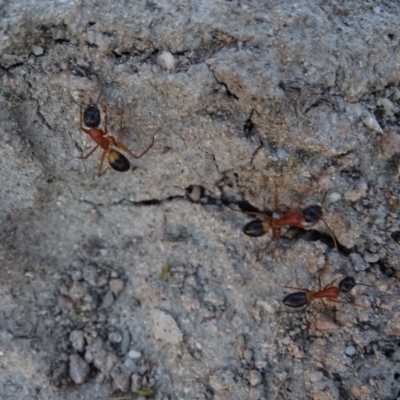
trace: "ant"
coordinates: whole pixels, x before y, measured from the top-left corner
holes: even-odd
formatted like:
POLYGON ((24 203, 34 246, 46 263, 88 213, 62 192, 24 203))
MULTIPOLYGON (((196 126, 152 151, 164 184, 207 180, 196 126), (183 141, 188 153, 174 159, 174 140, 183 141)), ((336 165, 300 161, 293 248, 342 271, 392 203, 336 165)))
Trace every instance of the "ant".
POLYGON ((119 112, 120 116, 120 124, 117 138, 110 135, 108 135, 107 126, 108 121, 107 106, 103 105, 102 110, 105 115, 104 130, 99 128, 101 121, 100 111, 96 103, 90 103, 83 112, 83 107, 84 103, 82 98, 80 109, 80 129, 90 136, 96 143, 96 145, 86 156, 75 157, 79 159, 86 159, 93 154, 96 149, 100 147, 104 150, 101 157, 98 175, 98 177, 104 175, 107 170, 102 171, 103 163, 106 156, 109 164, 113 169, 120 172, 124 172, 130 170, 130 164, 128 158, 112 146, 120 149, 135 159, 139 159, 147 153, 153 145, 155 136, 159 130, 156 131, 153 136, 150 144, 138 157, 124 145, 120 141, 122 133, 122 123, 123 113, 122 108, 119 112), (83 126, 83 122, 89 128, 89 130, 83 126))
POLYGON ((269 243, 274 240, 276 241, 276 249, 278 246, 282 235, 281 231, 283 227, 288 226, 306 230, 311 228, 321 220, 323 221, 331 234, 336 250, 338 250, 337 242, 331 230, 323 218, 323 214, 322 207, 318 205, 312 205, 307 207, 300 211, 281 212, 278 205, 277 189, 277 185, 275 181, 275 207, 277 211, 276 214, 279 216, 271 216, 263 212, 245 211, 240 210, 230 207, 232 210, 244 212, 261 218, 251 221, 244 226, 243 231, 246 235, 253 237, 258 237, 268 233, 272 228, 272 235, 271 239, 264 248, 264 249, 268 248, 269 243))
POLYGON ((322 288, 321 279, 318 277, 319 287, 319 291, 313 291, 306 289, 288 286, 281 286, 281 287, 301 290, 301 291, 289 294, 282 300, 283 304, 292 308, 301 308, 301 310, 293 312, 305 311, 309 307, 313 301, 317 299, 321 300, 326 310, 327 308, 324 299, 337 303, 351 304, 358 307, 367 308, 354 302, 348 302, 337 299, 341 293, 349 293, 356 285, 371 286, 355 282, 355 277, 347 276, 340 281, 338 286, 334 286, 334 284, 339 278, 336 279, 331 283, 322 288))

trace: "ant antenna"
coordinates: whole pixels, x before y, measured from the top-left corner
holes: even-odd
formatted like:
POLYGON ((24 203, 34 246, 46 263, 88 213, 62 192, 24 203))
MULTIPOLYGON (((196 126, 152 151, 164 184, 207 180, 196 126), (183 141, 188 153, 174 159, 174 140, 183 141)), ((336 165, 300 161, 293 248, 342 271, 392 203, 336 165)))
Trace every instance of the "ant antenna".
POLYGON ((104 87, 103 87, 100 92, 96 102, 95 104, 97 105, 100 99, 102 94, 103 94, 104 90, 104 87))
POLYGON ((321 217, 321 219, 327 228, 333 240, 336 251, 339 252, 338 247, 337 241, 333 232, 323 217, 321 217))

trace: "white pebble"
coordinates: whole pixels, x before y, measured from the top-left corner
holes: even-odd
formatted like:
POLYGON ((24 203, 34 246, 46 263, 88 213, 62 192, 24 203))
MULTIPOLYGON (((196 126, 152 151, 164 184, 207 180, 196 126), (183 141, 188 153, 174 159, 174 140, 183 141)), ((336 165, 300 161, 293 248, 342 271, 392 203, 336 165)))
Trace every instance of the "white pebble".
POLYGON ((278 158, 281 159, 285 160, 288 159, 288 154, 285 150, 281 149, 278 149, 277 154, 278 158))
POLYGON ((32 45, 32 51, 35 56, 39 56, 43 54, 44 53, 44 49, 40 46, 34 45, 32 45))
POLYGON ((371 129, 372 130, 380 133, 384 133, 383 132, 379 124, 376 119, 372 115, 368 115, 363 121, 364 125, 371 129))
POLYGON ((347 348, 346 346, 345 352, 347 356, 351 356, 350 357, 355 355, 356 354, 356 350, 354 346, 348 346, 347 348))
POLYGON ((332 192, 329 196, 329 202, 332 203, 333 203, 341 199, 341 197, 342 197, 340 193, 336 192, 332 192))
POLYGON ((385 114, 390 116, 394 114, 393 113, 395 107, 392 101, 387 98, 382 98, 377 101, 377 104, 383 106, 385 110, 385 114))
POLYGON ((130 350, 128 354, 131 359, 137 359, 141 357, 141 353, 137 351, 133 350, 130 350))
POLYGON ((157 57, 157 62, 161 67, 165 69, 169 72, 173 71, 175 69, 176 63, 174 56, 169 52, 165 51, 157 57))

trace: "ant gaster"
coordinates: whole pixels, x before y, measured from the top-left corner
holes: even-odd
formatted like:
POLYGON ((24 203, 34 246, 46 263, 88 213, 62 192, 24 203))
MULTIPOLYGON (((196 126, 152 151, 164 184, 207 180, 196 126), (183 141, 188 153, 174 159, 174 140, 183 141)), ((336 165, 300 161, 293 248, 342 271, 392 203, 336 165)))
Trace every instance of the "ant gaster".
POLYGON ((118 148, 128 154, 132 157, 138 159, 145 155, 153 145, 155 136, 159 130, 156 131, 153 136, 150 144, 141 154, 137 156, 124 145, 120 141, 122 133, 122 125, 123 111, 119 110, 120 118, 118 137, 116 138, 108 134, 107 127, 108 121, 107 106, 103 105, 102 109, 105 115, 104 130, 99 128, 101 121, 100 111, 96 103, 90 103, 83 112, 83 99, 80 108, 80 128, 96 142, 96 145, 86 156, 75 157, 79 159, 87 159, 99 146, 104 150, 101 157, 98 175, 100 178, 107 170, 102 171, 103 163, 106 156, 109 164, 113 169, 120 172, 124 172, 130 170, 130 163, 126 156, 114 148, 118 148), (88 128, 83 127, 83 122, 88 127, 88 128))

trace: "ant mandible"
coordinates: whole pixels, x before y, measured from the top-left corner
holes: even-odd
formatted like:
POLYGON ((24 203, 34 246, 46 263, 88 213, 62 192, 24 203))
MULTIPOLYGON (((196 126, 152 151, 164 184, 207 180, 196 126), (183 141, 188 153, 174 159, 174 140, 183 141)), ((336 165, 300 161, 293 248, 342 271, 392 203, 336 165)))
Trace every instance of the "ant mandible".
POLYGON ((355 277, 347 276, 341 280, 338 286, 334 286, 334 284, 339 278, 336 279, 331 283, 322 288, 321 279, 318 277, 319 287, 319 291, 312 291, 308 289, 300 288, 289 286, 280 286, 286 288, 301 290, 301 291, 289 294, 282 300, 283 304, 292 308, 300 308, 302 309, 294 312, 299 312, 304 311, 311 305, 312 301, 319 299, 323 304, 325 309, 328 310, 324 299, 337 303, 350 304, 357 307, 366 308, 354 302, 348 302, 337 299, 341 293, 349 293, 356 285, 371 286, 355 282, 355 277))
POLYGON ((150 144, 138 157, 124 145, 120 141, 122 133, 122 123, 123 113, 122 108, 119 112, 120 116, 120 122, 117 140, 114 136, 108 135, 107 127, 108 121, 107 105, 103 105, 102 109, 105 115, 104 130, 99 128, 101 121, 100 111, 96 103, 90 103, 83 112, 84 103, 82 98, 80 109, 80 129, 90 136, 96 143, 96 145, 86 156, 75 157, 79 159, 86 159, 95 152, 99 146, 104 150, 101 157, 98 175, 98 177, 104 175, 107 170, 102 171, 103 163, 106 156, 109 164, 113 169, 120 172, 124 172, 130 170, 130 163, 126 156, 112 147, 120 149, 135 159, 139 159, 147 153, 153 145, 155 136, 159 130, 156 131, 153 136, 150 144), (89 128, 89 130, 83 126, 83 122, 89 128))
POLYGON ((275 205, 277 217, 266 214, 261 212, 245 211, 240 210, 230 207, 232 210, 244 212, 261 218, 252 221, 246 224, 242 231, 247 235, 253 237, 258 237, 268 233, 272 228, 272 235, 271 239, 267 244, 264 249, 266 249, 271 241, 276 240, 276 247, 278 247, 280 241, 282 227, 289 226, 306 230, 311 228, 321 220, 324 222, 331 234, 336 250, 338 249, 337 243, 335 237, 327 224, 323 218, 323 214, 322 207, 318 205, 312 205, 305 208, 301 211, 290 211, 285 213, 281 212, 278 205, 277 189, 277 185, 275 181, 275 205))

